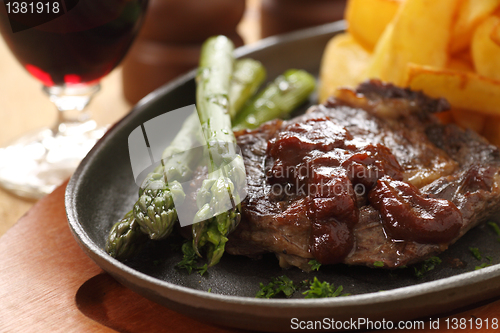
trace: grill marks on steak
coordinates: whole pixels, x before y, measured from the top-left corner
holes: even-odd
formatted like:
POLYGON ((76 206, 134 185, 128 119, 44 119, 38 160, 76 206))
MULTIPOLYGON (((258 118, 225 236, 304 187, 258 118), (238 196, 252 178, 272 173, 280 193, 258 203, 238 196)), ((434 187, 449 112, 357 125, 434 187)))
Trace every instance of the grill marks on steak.
POLYGON ((498 149, 470 131, 463 131, 452 125, 441 125, 431 113, 445 110, 448 106, 444 100, 427 98, 423 94, 372 81, 360 86, 356 91, 342 90, 336 98, 323 105, 312 107, 307 114, 285 122, 278 120, 265 124, 257 130, 237 133, 238 143, 242 150, 247 172, 248 195, 242 206, 243 220, 227 242, 227 253, 254 256, 273 251, 278 257, 282 266, 297 266, 305 270, 309 269, 308 260, 315 258, 324 263, 344 262, 350 264, 372 265, 377 261, 382 261, 386 267, 396 267, 419 261, 444 250, 469 229, 491 214, 496 203, 500 202, 499 173, 500 155, 498 149), (355 190, 360 183, 365 192, 355 190))

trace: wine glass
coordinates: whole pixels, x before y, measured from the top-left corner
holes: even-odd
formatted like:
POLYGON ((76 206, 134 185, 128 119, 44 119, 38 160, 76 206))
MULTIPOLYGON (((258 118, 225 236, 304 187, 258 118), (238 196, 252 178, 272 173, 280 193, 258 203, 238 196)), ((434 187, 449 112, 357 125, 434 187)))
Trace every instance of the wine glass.
POLYGON ((143 20, 148 0, 62 0, 27 1, 21 2, 0 0, 0 33, 17 59, 29 73, 43 83, 43 90, 55 105, 59 114, 55 125, 50 128, 45 128, 23 136, 0 150, 0 186, 20 196, 37 199, 50 192, 70 176, 81 160, 104 133, 106 128, 97 126, 86 107, 94 95, 100 88, 100 79, 113 70, 123 58, 138 32, 143 20))

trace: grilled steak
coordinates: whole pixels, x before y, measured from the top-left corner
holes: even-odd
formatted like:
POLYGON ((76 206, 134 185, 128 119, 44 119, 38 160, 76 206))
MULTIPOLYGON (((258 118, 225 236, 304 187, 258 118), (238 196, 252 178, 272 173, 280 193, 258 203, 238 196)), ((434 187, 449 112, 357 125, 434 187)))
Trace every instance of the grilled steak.
POLYGON ((248 195, 242 205, 243 219, 236 231, 231 234, 226 248, 228 253, 256 257, 267 252, 275 253, 282 267, 295 266, 309 271, 308 260, 315 259, 324 264, 342 263, 371 266, 382 261, 387 269, 418 262, 443 251, 470 229, 492 215, 500 200, 500 154, 498 149, 473 132, 463 130, 453 125, 442 125, 434 114, 449 109, 448 103, 442 99, 432 99, 420 93, 372 80, 361 85, 355 90, 344 89, 324 105, 311 107, 306 114, 287 121, 278 120, 267 123, 255 130, 235 133, 244 158, 247 173, 248 195))

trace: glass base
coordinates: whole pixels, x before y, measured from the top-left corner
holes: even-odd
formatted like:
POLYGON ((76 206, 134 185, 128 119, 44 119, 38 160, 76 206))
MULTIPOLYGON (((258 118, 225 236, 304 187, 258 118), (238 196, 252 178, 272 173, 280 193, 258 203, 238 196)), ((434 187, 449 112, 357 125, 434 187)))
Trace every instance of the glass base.
POLYGON ((106 127, 98 128, 92 119, 82 123, 70 124, 66 123, 60 124, 57 130, 46 128, 21 137, 6 147, 0 149, 0 186, 19 196, 27 198, 38 199, 51 192, 70 177, 80 162, 106 131, 106 127))

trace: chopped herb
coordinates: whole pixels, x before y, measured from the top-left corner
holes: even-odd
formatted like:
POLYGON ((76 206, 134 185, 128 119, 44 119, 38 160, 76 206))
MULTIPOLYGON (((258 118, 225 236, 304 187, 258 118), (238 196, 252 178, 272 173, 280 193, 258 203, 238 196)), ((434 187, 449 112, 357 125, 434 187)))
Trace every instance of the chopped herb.
POLYGON ((190 273, 191 275, 192 270, 197 268, 197 263, 198 257, 193 249, 191 241, 186 241, 182 246, 183 258, 176 266, 177 268, 182 269, 186 269, 189 275, 190 273))
POLYGON ((190 275, 193 270, 197 270, 201 277, 207 271, 208 265, 206 264, 200 267, 197 263, 199 257, 198 257, 193 248, 191 241, 186 241, 182 246, 183 258, 175 267, 179 269, 185 269, 190 275))
POLYGON ((207 292, 210 293, 211 293, 212 288, 210 287, 207 292))
POLYGON ((206 264, 201 267, 197 267, 198 272, 202 277, 203 275, 203 274, 207 272, 208 266, 208 264, 206 264))
POLYGON ((299 287, 295 285, 292 280, 285 276, 281 276, 279 277, 273 278, 271 282, 267 286, 260 282, 260 290, 256 293, 256 298, 265 298, 269 299, 277 296, 281 293, 287 297, 291 297, 292 295, 299 287))
POLYGON ((378 267, 384 267, 384 263, 381 261, 375 261, 373 264, 373 266, 378 267))
POLYGON ((487 267, 492 265, 487 263, 483 263, 480 265, 475 267, 475 270, 477 270, 487 267))
POLYGON ((478 260, 482 260, 482 255, 478 248, 470 247, 469 248, 469 249, 474 257, 478 260))
POLYGON ((329 297, 346 296, 350 294, 342 294, 343 288, 344 287, 340 286, 336 289, 335 289, 334 285, 327 282, 326 281, 322 283, 314 276, 314 280, 310 284, 310 289, 303 293, 306 299, 311 298, 322 298, 329 297))
POLYGON ((497 223, 493 222, 488 222, 488 225, 493 228, 493 229, 498 236, 500 236, 500 228, 497 223))
POLYGON ((321 265, 318 261, 313 259, 308 262, 311 267, 311 270, 316 271, 318 271, 321 265))
POLYGON ((420 266, 419 268, 415 267, 414 266, 414 271, 415 275, 417 278, 421 278, 428 272, 434 269, 437 265, 441 264, 442 260, 438 257, 431 257, 423 262, 420 266))
POLYGON ((485 258, 491 263, 493 258, 490 256, 486 256, 485 258))

